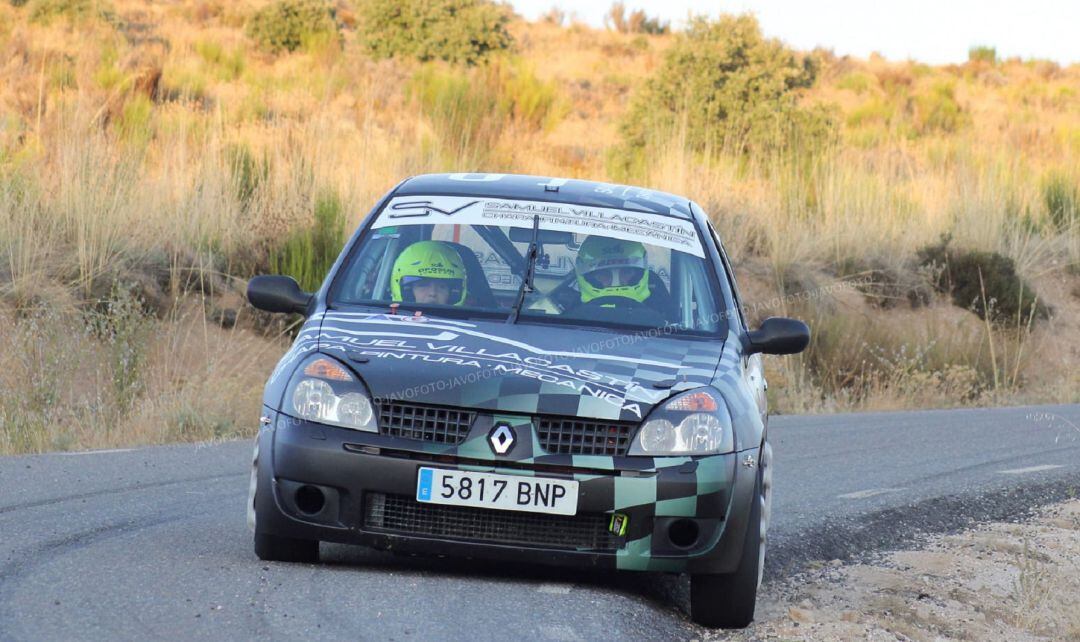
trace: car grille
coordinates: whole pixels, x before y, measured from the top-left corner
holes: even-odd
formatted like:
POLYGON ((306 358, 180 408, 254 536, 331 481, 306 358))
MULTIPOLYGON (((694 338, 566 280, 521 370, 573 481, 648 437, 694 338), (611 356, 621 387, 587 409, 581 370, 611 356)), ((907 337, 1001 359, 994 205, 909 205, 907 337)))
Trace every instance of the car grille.
MULTIPOLYGON (((540 444, 548 454, 595 455, 620 456, 625 455, 633 435, 635 424, 589 420, 572 417, 541 416, 533 418, 540 444)), ((469 410, 412 404, 394 401, 379 403, 379 426, 381 434, 408 439, 454 445, 461 444, 466 439, 477 413, 469 410)))
POLYGON ((402 403, 398 402, 381 402, 379 406, 379 427, 382 434, 409 439, 439 443, 456 444, 463 443, 477 414, 470 411, 402 403))
POLYGON ((476 541, 515 544, 549 548, 604 550, 614 551, 622 547, 622 539, 608 530, 609 516, 604 514, 587 514, 568 516, 420 503, 408 496, 368 493, 365 498, 364 527, 415 535, 423 535, 476 541))
POLYGON ((551 454, 596 455, 621 456, 625 454, 629 446, 635 424, 591 421, 574 418, 552 417, 539 417, 538 434, 539 441, 544 450, 551 454))

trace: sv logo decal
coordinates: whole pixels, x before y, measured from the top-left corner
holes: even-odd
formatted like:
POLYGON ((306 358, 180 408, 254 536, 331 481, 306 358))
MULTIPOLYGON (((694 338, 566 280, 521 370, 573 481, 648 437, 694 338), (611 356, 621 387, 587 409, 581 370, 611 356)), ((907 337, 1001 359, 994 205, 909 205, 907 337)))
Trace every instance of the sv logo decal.
POLYGON ((388 218, 402 218, 426 216, 432 213, 438 213, 447 216, 451 216, 480 202, 481 201, 473 201, 451 210, 446 210, 431 206, 433 201, 428 200, 416 201, 397 203, 390 207, 396 212, 404 211, 409 213, 391 213, 388 218))

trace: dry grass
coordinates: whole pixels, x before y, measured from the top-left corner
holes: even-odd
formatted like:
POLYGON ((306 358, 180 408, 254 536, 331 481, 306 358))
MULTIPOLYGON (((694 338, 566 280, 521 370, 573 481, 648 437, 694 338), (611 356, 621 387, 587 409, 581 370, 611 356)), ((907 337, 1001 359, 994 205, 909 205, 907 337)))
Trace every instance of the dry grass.
MULTIPOLYGON (((262 1, 158 3, 114 0, 117 19, 30 24, 25 11, 0 2, 0 311, 18 320, 3 340, 47 345, 105 369, 108 349, 100 337, 61 332, 106 298, 116 282, 134 282, 151 311, 154 338, 188 336, 203 307, 189 308, 191 280, 221 282, 210 298, 239 288, 243 278, 269 268, 271 251, 293 230, 310 223, 317 195, 332 194, 345 206, 347 228, 355 226, 376 198, 406 175, 429 171, 499 170, 606 179, 608 158, 630 95, 659 64, 674 35, 642 36, 546 23, 513 23, 517 56, 490 69, 460 72, 404 61, 371 61, 346 29, 344 47, 314 47, 277 58, 257 51, 243 35, 244 20, 262 1), (35 309, 60 308, 59 317, 35 317, 35 309)), ((1051 210, 1080 180, 1079 69, 1018 61, 936 68, 878 60, 823 59, 825 73, 804 101, 837 105, 843 123, 838 144, 813 156, 748 158, 723 152, 700 153, 676 130, 635 182, 690 195, 710 211, 739 267, 754 274, 750 288, 767 309, 806 315, 821 339, 808 356, 769 364, 786 387, 773 403, 782 411, 1008 402, 1011 398, 1077 400, 1076 353, 1049 354, 1044 335, 1080 336, 1062 316, 1028 330, 987 329, 941 301, 910 312, 884 311, 846 294, 788 305, 783 296, 829 286, 847 261, 882 263, 915 280, 910 261, 916 249, 950 233, 958 246, 1001 252, 1014 259, 1023 277, 1057 283, 1046 299, 1060 310, 1074 310, 1073 283, 1080 272, 1080 227, 1059 225, 1051 210), (1030 387, 1044 356, 1054 363, 1051 389, 1030 387), (927 113, 949 114, 954 102, 961 112, 948 122, 927 113)), ((134 441, 188 438, 159 425, 152 434, 137 420, 191 411, 203 435, 222 413, 173 364, 147 357, 145 385, 122 420, 105 411, 94 426, 127 422, 134 441)), ((11 415, 5 415, 5 451, 122 442, 116 428, 76 434, 32 414, 18 424, 39 426, 43 435, 15 438, 11 415)), ((211 360, 209 353, 190 367, 254 405, 259 387, 248 371, 211 360)), ((207 326, 202 341, 273 353, 281 343, 207 326)), ((33 384, 14 378, 2 394, 7 409, 33 384)), ((44 347, 24 370, 42 369, 50 356, 44 347)))
POLYGON ((0 360, 0 381, 6 391, 0 405, 0 453, 35 452, 185 441, 240 438, 253 431, 253 418, 258 416, 262 385, 285 344, 284 340, 268 340, 241 329, 226 330, 207 322, 200 306, 194 304, 164 320, 113 312, 108 322, 93 313, 47 310, 19 320, 3 319, 12 332, 4 335, 3 356, 0 360))
POLYGON ((208 322, 200 304, 194 301, 174 309, 165 320, 153 319, 122 297, 101 311, 69 311, 52 306, 18 319, 5 318, 6 332, 0 360, 0 383, 9 393, 0 398, 0 453, 97 448, 125 445, 232 438, 251 434, 259 411, 262 382, 287 343, 283 340, 268 340, 238 326, 227 331, 208 322))

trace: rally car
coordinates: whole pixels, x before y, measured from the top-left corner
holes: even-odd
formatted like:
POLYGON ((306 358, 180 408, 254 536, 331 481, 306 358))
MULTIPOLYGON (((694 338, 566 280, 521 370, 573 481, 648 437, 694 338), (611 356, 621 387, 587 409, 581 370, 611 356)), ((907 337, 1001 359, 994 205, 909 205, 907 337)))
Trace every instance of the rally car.
POLYGON ((749 329, 723 246, 702 207, 682 197, 640 188, 586 181, 500 174, 450 174, 416 176, 399 184, 380 200, 345 247, 317 293, 306 293, 288 276, 259 276, 250 281, 247 298, 262 311, 303 314, 306 321, 265 385, 260 429, 253 456, 248 513, 256 555, 263 560, 315 562, 321 541, 357 544, 396 551, 636 571, 687 573, 691 576, 691 618, 706 626, 743 627, 751 621, 762 571, 771 497, 771 461, 761 354, 799 353, 809 342, 808 326, 794 319, 770 318, 749 329))

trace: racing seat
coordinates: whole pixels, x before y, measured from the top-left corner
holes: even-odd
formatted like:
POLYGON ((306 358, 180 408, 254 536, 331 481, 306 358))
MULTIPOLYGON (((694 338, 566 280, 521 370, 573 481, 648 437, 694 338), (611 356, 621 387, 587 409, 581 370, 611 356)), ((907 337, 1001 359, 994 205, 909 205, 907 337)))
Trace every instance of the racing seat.
POLYGON ((647 300, 647 304, 654 308, 666 318, 673 311, 673 301, 669 290, 661 277, 654 271, 649 269, 649 280, 650 296, 647 300))
POLYGON ((477 307, 492 309, 499 307, 497 303, 487 278, 474 252, 466 246, 458 243, 443 241, 448 245, 454 248, 460 256, 466 271, 467 298, 472 299, 477 307))

